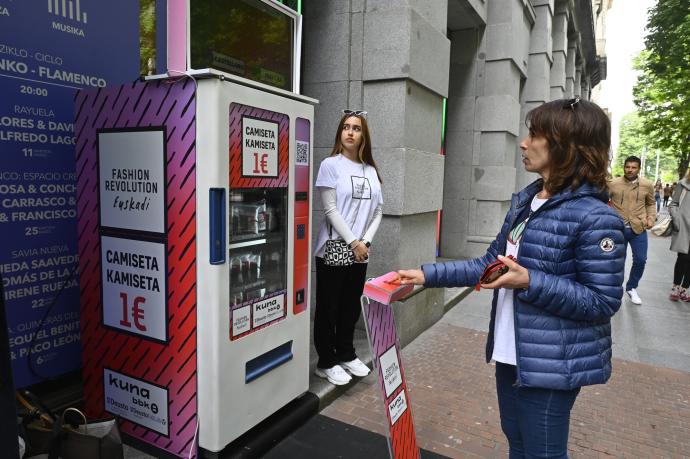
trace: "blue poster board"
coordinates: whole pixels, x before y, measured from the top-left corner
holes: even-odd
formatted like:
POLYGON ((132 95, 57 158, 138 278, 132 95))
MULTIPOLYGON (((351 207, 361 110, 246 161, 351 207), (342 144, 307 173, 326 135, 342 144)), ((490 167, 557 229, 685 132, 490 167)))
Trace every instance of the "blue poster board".
POLYGON ((76 181, 74 137, 74 96, 77 89, 118 84, 135 80, 139 74, 139 1, 107 2, 96 0, 0 0, 0 157, 0 267, 5 293, 10 347, 15 385, 20 388, 80 368, 79 290, 76 207, 76 181))

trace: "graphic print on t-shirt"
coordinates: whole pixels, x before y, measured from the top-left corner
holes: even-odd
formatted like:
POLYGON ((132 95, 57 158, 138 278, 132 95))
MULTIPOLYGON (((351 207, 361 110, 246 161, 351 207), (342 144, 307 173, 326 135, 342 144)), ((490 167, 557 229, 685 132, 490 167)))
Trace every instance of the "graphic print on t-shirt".
POLYGON ((524 230, 529 219, 529 215, 526 219, 519 223, 513 228, 509 234, 508 241, 510 244, 517 245, 520 241, 524 232, 524 230))
POLYGON ((352 190, 352 199, 371 200, 371 187, 368 178, 364 177, 356 176, 351 176, 352 190))

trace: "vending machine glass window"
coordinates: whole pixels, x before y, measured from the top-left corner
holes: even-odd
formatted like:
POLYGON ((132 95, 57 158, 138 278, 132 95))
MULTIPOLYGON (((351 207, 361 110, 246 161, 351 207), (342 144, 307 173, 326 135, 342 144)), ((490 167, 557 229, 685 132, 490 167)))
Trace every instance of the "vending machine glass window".
POLYGON ((229 219, 231 224, 229 253, 230 271, 230 304, 237 305, 255 301, 287 289, 287 275, 285 267, 287 243, 287 188, 262 188, 260 189, 244 189, 230 190, 229 219))
POLYGON ((295 18, 262 0, 207 0, 190 2, 190 47, 191 67, 195 69, 214 68, 286 90, 293 90, 293 52, 295 37, 295 18))

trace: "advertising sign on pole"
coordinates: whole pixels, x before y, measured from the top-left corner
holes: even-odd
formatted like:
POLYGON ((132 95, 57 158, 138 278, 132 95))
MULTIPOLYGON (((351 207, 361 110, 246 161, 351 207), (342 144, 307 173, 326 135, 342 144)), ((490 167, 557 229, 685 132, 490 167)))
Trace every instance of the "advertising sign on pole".
POLYGON ((0 265, 5 291, 10 348, 15 386, 22 387, 80 368, 79 288, 77 238, 76 179, 82 172, 75 168, 74 96, 77 89, 102 87, 134 80, 139 74, 139 42, 138 38, 139 2, 104 2, 93 0, 27 0, 4 2, 0 6, 0 168, 0 265))
POLYGON ((405 376, 401 358, 401 349, 393 314, 392 303, 405 297, 412 291, 413 285, 399 285, 396 272, 391 272, 366 282, 361 300, 362 311, 374 365, 374 371, 378 378, 381 397, 385 410, 385 417, 387 424, 387 439, 390 457, 394 459, 415 459, 420 457, 420 451, 417 442, 405 376))

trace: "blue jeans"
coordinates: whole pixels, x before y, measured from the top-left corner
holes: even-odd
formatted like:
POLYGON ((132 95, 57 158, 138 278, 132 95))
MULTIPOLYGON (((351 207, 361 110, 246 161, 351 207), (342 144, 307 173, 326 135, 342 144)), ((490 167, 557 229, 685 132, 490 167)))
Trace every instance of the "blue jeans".
POLYGON ((632 251, 633 261, 629 277, 625 289, 627 291, 637 288, 640 280, 643 274, 647 258, 648 242, 648 238, 646 230, 639 234, 635 234, 632 229, 626 226, 624 232, 624 236, 632 251))
POLYGON ((656 206, 656 210, 658 214, 660 210, 661 201, 661 198, 659 194, 656 194, 655 196, 656 206))
POLYGON ((581 388, 566 391, 536 388, 516 387, 516 366, 496 362, 496 382, 500 416, 502 429, 509 443, 509 459, 530 458, 567 458, 567 449, 569 429, 570 413, 581 388))

